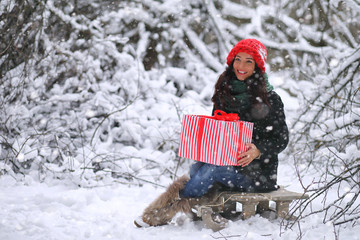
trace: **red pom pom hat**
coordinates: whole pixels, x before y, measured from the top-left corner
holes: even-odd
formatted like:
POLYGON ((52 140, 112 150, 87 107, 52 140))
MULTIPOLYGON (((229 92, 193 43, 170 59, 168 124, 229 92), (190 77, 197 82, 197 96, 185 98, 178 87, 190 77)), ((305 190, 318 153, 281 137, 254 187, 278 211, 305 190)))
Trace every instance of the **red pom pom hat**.
POLYGON ((244 52, 252 56, 260 69, 264 74, 265 72, 265 65, 267 57, 267 51, 265 46, 259 41, 255 39, 245 39, 238 42, 229 53, 227 57, 227 65, 230 65, 235 57, 239 52, 244 52))

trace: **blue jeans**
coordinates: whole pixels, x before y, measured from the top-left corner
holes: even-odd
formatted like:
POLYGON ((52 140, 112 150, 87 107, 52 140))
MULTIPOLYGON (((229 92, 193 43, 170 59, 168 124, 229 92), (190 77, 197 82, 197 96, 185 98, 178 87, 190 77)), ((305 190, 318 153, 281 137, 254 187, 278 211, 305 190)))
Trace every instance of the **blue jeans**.
POLYGON ((197 162, 191 166, 190 171, 190 179, 187 183, 185 187, 180 193, 180 197, 200 197, 204 195, 212 187, 215 182, 225 186, 231 188, 244 191, 250 190, 253 186, 253 181, 239 172, 234 166, 218 166, 201 162, 197 162))

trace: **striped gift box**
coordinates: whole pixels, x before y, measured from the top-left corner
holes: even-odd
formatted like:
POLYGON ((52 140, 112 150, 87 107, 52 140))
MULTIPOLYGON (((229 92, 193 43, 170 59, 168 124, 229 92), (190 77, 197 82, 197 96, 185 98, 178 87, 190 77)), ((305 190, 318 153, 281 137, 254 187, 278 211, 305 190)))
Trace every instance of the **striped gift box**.
POLYGON ((192 115, 184 115, 182 125, 179 149, 179 156, 203 162, 221 166, 232 165, 238 165, 237 160, 237 156, 242 152, 246 151, 245 144, 251 142, 252 137, 253 123, 250 122, 240 121, 237 114, 228 114, 217 109, 214 116, 192 115))

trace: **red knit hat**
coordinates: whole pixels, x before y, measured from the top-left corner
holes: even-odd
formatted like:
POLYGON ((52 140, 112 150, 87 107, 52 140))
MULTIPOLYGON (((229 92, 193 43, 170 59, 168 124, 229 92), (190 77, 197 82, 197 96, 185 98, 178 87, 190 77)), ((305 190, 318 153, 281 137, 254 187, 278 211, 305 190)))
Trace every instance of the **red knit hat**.
POLYGON ((235 56, 240 52, 244 52, 252 56, 260 69, 264 74, 265 72, 265 66, 267 55, 267 51, 265 46, 259 41, 255 39, 246 39, 239 41, 233 48, 230 52, 227 57, 227 65, 231 64, 235 56))

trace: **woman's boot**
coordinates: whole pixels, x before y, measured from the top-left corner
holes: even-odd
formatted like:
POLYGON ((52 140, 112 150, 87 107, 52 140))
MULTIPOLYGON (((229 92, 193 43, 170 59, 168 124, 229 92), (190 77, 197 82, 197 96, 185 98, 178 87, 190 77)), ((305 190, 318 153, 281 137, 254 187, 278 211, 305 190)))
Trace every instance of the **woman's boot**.
MULTIPOLYGON (((184 188, 186 184, 189 179, 187 176, 183 176, 175 181, 167 188, 167 190, 163 193, 148 206, 144 211, 142 217, 142 221, 147 224, 151 226, 157 226, 166 224, 179 212, 184 212, 186 213, 191 211, 191 208, 188 199, 185 198, 181 199, 179 195, 179 191, 180 191, 184 188)), ((135 219, 135 225, 139 227, 144 226, 135 219)))

